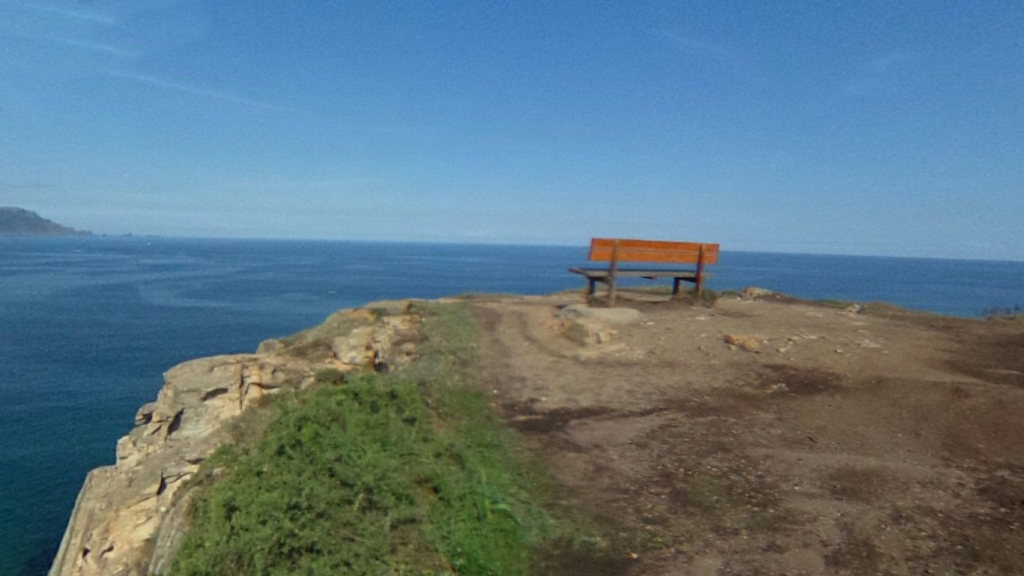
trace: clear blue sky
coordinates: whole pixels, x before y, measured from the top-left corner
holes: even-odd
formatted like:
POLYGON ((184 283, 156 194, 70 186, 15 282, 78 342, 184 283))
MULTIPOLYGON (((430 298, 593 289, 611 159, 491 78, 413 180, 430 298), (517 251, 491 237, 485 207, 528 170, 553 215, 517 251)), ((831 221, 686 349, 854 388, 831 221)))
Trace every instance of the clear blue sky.
POLYGON ((108 234, 141 233, 180 236, 367 239, 562 244, 584 244, 595 235, 722 242, 724 249, 980 258, 1024 260, 1024 1, 752 1, 321 2, 0 0, 0 204, 26 207, 68 225, 108 234))

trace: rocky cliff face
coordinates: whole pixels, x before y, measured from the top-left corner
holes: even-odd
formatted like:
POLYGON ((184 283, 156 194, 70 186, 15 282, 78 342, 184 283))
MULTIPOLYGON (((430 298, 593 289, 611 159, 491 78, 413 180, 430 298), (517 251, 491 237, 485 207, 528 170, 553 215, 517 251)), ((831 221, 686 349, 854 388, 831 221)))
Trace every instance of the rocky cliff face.
POLYGON ((341 311, 331 316, 323 325, 290 338, 264 342, 256 354, 218 356, 186 362, 169 370, 157 400, 139 408, 132 431, 117 442, 117 463, 90 471, 80 494, 49 576, 142 576, 167 571, 187 526, 185 514, 191 498, 187 481, 216 447, 231 440, 230 425, 241 413, 259 406, 264 397, 286 390, 298 390, 314 384, 316 371, 327 368, 342 370, 383 369, 408 363, 414 357, 420 318, 409 310, 409 302, 372 303, 367 308, 341 311))

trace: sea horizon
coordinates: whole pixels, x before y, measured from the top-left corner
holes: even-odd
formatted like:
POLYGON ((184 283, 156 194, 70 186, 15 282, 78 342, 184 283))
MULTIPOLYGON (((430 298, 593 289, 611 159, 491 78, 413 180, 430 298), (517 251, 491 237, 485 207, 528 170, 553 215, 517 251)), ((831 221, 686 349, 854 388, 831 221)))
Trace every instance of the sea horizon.
MULTIPOLYGON (((123 234, 91 233, 81 236, 56 236, 0 235, 0 240, 85 240, 122 239, 127 240, 152 239, 176 241, 233 242, 332 243, 456 246, 566 248, 589 249, 590 239, 580 243, 536 242, 516 242, 504 240, 488 241, 374 239, 358 238, 354 239, 336 238, 217 236, 164 235, 127 233, 123 234)), ((722 253, 758 254, 790 256, 828 256, 858 258, 889 258, 893 259, 1004 263, 1024 263, 1024 258, 979 258, 975 257, 899 254, 785 250, 729 249, 727 245, 721 248, 722 253)), ((722 242, 711 241, 703 242, 695 240, 655 239, 643 239, 713 244, 722 242)))

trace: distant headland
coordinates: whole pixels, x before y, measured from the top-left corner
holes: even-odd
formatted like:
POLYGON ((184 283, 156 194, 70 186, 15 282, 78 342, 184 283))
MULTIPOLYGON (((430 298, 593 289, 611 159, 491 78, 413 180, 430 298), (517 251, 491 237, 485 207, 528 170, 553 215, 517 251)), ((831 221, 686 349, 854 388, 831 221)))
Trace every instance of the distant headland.
POLYGON ((25 209, 13 207, 0 207, 0 236, 87 236, 92 234, 91 232, 78 230, 58 224, 41 216, 34 212, 25 209))

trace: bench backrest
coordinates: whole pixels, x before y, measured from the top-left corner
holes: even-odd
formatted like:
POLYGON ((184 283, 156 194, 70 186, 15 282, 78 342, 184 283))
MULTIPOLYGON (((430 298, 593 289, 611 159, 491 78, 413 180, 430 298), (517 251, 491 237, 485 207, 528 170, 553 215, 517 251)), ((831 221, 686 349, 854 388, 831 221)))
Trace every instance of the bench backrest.
POLYGON ((711 265, 718 263, 719 243, 700 243, 621 239, 593 238, 591 244, 590 261, 620 261, 675 263, 689 263, 711 265))

